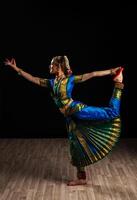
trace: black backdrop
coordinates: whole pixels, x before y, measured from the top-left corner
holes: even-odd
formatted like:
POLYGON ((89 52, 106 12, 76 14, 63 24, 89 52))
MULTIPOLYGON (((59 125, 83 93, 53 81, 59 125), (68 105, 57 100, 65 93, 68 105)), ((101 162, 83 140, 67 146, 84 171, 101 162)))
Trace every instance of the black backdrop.
MULTIPOLYGON (((3 65, 4 59, 14 57, 18 66, 35 76, 51 78, 48 72, 48 68, 51 58, 56 55, 68 55, 74 74, 79 74, 97 70, 107 69, 121 65, 125 65, 124 76, 125 89, 122 98, 121 106, 122 124, 122 132, 121 137, 136 137, 135 126, 135 118, 132 117, 135 104, 134 89, 131 85, 134 81, 135 75, 132 70, 132 67, 129 61, 131 51, 130 44, 133 38, 133 27, 135 19, 133 5, 123 4, 103 4, 99 5, 95 4, 89 5, 60 3, 52 4, 46 1, 48 3, 28 3, 22 2, 6 4, 1 7, 1 15, 0 60, 1 64, 0 71, 0 137, 67 137, 65 121, 54 104, 46 88, 39 87, 17 75, 17 73, 8 67, 3 65)), ((108 76, 89 80, 83 83, 76 85, 73 94, 74 99, 80 100, 89 105, 102 106, 107 106, 113 90, 113 83, 110 76, 108 76)))

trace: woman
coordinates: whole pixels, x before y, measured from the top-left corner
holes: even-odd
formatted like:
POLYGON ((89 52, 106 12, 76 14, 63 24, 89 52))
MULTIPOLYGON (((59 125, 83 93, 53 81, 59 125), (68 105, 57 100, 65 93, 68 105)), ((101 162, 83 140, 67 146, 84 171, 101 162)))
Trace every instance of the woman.
POLYGON ((43 87, 48 87, 54 100, 60 111, 65 117, 67 126, 68 136, 70 147, 70 154, 71 164, 76 167, 77 171, 77 180, 68 181, 67 185, 82 185, 87 184, 86 177, 85 166, 92 164, 104 158, 112 149, 115 145, 119 138, 121 129, 120 114, 120 100, 124 84, 122 83, 123 79, 122 72, 123 68, 119 67, 107 70, 97 71, 92 72, 79 75, 73 75, 71 70, 67 56, 57 56, 52 59, 50 66, 50 73, 55 75, 55 79, 50 79, 35 77, 16 66, 15 59, 6 59, 5 64, 10 66, 22 76, 28 80, 43 87), (104 76, 107 75, 112 75, 114 83, 114 88, 112 96, 108 107, 101 107, 89 106, 82 103, 82 102, 73 100, 71 96, 72 91, 74 84, 82 82, 94 77, 104 76))

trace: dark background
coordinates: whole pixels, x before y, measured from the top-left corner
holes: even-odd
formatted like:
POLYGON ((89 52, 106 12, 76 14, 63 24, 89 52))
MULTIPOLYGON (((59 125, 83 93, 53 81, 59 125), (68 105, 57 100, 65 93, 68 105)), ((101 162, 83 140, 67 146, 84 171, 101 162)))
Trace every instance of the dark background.
MULTIPOLYGON (((34 2, 29 1, 29 3, 19 1, 18 3, 8 2, 0 7, 1 11, 0 26, 1 26, 0 47, 0 137, 11 137, 67 137, 65 124, 65 120, 59 112, 51 98, 47 89, 38 86, 17 75, 10 67, 2 65, 5 58, 15 58, 18 66, 35 76, 50 78, 51 77, 48 73, 48 67, 53 56, 60 55, 67 55, 70 61, 74 74, 79 74, 99 70, 107 69, 118 66, 124 65, 124 79, 125 87, 123 93, 121 105, 122 129, 121 137, 136 137, 136 119, 133 115, 136 103, 135 96, 135 74, 133 70, 133 66, 130 62, 130 58, 134 34, 135 18, 134 6, 127 3, 102 4, 96 3, 90 5, 87 3, 61 3, 48 3, 51 1, 46 1, 46 3, 34 2)), ((98 106, 107 106, 113 90, 113 84, 111 76, 107 76, 89 80, 83 83, 76 85, 73 92, 73 98, 82 101, 87 104, 98 106)))

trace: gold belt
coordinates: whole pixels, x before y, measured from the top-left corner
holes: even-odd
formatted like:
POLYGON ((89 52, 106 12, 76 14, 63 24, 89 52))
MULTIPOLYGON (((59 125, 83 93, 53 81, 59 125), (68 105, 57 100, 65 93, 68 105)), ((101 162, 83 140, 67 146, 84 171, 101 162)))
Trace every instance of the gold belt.
POLYGON ((73 101, 73 99, 69 99, 71 100, 65 105, 61 108, 59 108, 60 112, 65 115, 66 115, 66 112, 69 106, 73 101))

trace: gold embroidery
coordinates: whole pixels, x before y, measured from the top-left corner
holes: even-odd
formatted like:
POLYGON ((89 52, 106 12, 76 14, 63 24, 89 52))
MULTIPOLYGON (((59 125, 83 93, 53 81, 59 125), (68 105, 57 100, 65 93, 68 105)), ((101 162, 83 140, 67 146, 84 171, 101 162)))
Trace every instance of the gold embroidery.
POLYGON ((41 86, 43 87, 47 87, 49 82, 49 80, 48 79, 40 78, 39 81, 41 86))
POLYGON ((113 93, 113 97, 116 98, 120 99, 122 94, 121 90, 116 88, 115 88, 113 93))
POLYGON ((67 113, 67 110, 69 106, 73 101, 72 99, 67 99, 69 100, 68 103, 61 108, 59 108, 60 112, 64 114, 66 117, 67 113))
POLYGON ((82 80, 83 74, 81 75, 75 75, 74 78, 74 82, 77 83, 81 82, 82 80))
MULTIPOLYGON (((92 152, 94 151, 90 151, 88 146, 83 138, 81 133, 79 132, 81 131, 76 130, 75 133, 77 135, 78 139, 83 147, 84 147, 84 149, 86 152, 88 156, 91 161, 92 162, 96 160, 97 162, 98 159, 94 153, 92 152)), ((99 157, 101 156, 99 155, 98 155, 99 157)))

